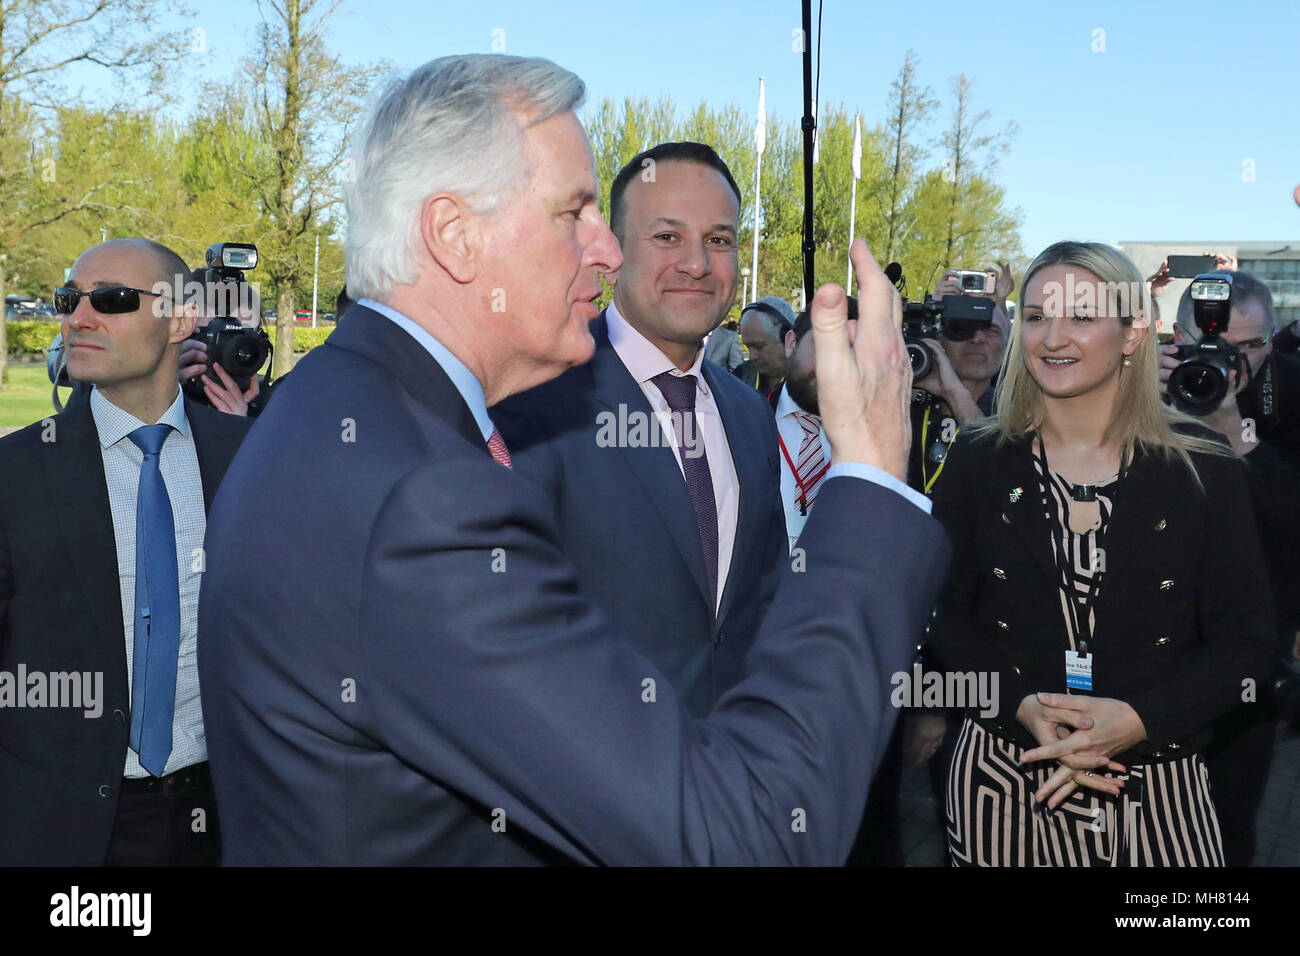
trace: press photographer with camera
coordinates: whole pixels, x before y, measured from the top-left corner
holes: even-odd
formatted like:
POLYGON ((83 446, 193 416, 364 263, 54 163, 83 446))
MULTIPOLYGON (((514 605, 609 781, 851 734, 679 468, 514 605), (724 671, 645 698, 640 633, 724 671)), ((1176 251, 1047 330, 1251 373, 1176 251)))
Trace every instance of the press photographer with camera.
MULTIPOLYGON (((993 271, 947 270, 930 295, 920 302, 905 302, 904 333, 913 367, 914 383, 911 410, 913 448, 907 476, 910 487, 929 495, 941 475, 947 450, 961 427, 991 414, 994 394, 992 386, 1005 352, 1010 324, 1004 300, 1014 287, 1008 264, 1003 263, 1001 276, 993 271)), ((898 270, 896 281, 905 288, 906 280, 898 270)))
MULTIPOLYGON (((1251 273, 1232 268, 1236 263, 1218 255, 1221 270, 1196 276, 1179 302, 1174 345, 1161 347, 1160 373, 1171 402, 1225 436, 1246 464, 1248 500, 1255 512, 1274 599, 1279 676, 1285 676, 1285 662, 1292 657, 1300 622, 1300 606, 1294 582, 1300 571, 1300 517, 1295 506, 1300 474, 1288 460, 1300 447, 1286 418, 1287 396, 1300 395, 1300 385, 1291 367, 1296 357, 1279 354, 1274 345, 1276 326, 1271 291, 1251 273)), ((1217 722, 1206 756, 1218 807, 1227 865, 1249 865, 1254 853, 1254 819, 1263 796, 1273 751, 1274 717, 1281 716, 1281 697, 1261 689, 1261 704, 1241 703, 1217 722)), ((1153 288, 1167 269, 1164 264, 1152 281, 1153 288)))
POLYGON ((243 273, 256 267, 258 256, 255 244, 217 243, 207 250, 205 268, 195 270, 194 278, 203 290, 204 314, 210 317, 181 345, 179 379, 188 397, 229 414, 255 417, 263 410, 270 393, 257 373, 272 351, 270 339, 261 327, 261 301, 258 293, 243 273))
POLYGON ((1277 328, 1271 291, 1260 279, 1243 270, 1226 269, 1196 277, 1183 294, 1178 305, 1174 343, 1160 348, 1161 381, 1166 384, 1172 401, 1183 411, 1201 418, 1207 427, 1226 436, 1239 455, 1250 455, 1261 442, 1269 444, 1293 467, 1300 468, 1300 414, 1295 410, 1300 398, 1300 356, 1279 353, 1274 347, 1277 328), (1223 296, 1229 307, 1213 313, 1212 319, 1200 319, 1218 301, 1210 296, 1223 296))

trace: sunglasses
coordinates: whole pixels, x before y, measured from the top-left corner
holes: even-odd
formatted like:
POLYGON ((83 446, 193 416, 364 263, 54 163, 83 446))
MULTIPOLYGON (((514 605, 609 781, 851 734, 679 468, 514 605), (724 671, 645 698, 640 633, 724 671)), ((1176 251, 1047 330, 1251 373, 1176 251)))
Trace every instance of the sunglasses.
POLYGON ((57 313, 70 316, 76 309, 81 297, 89 297, 92 308, 102 314, 122 314, 136 311, 140 306, 140 295, 158 296, 162 293, 121 286, 84 291, 65 287, 56 288, 53 293, 53 305, 57 313))

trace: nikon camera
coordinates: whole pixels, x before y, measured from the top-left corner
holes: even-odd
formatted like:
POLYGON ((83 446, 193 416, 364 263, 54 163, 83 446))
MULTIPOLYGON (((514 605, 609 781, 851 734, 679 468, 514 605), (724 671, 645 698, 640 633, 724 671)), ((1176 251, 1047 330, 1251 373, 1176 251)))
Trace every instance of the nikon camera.
POLYGON ((207 249, 205 268, 196 270, 193 278, 204 287, 204 313, 212 316, 206 324, 195 329, 190 337, 207 345, 207 367, 203 373, 186 381, 183 386, 188 398, 209 405, 202 381, 204 377, 221 382, 211 366, 218 362, 242 391, 249 387, 253 377, 272 353, 271 341, 263 327, 247 328, 232 312, 251 308, 260 323, 260 318, 244 273, 256 267, 258 259, 257 247, 250 243, 215 243, 207 249))

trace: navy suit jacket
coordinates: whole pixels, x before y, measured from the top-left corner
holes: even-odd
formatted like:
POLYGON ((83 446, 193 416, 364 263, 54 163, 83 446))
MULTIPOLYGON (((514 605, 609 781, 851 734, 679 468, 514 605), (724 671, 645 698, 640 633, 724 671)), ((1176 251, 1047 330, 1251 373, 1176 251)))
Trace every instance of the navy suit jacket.
MULTIPOLYGON (((105 860, 114 824, 128 744, 130 704, 115 535, 98 434, 89 400, 47 419, 0 439, 0 669, 12 675, 22 663, 29 673, 88 672, 103 674, 99 716, 87 718, 81 708, 0 708, 0 865, 100 866, 105 860)), ((184 400, 198 462, 205 507, 209 506, 225 471, 249 425, 247 420, 184 400)))
POLYGON ((538 485, 493 461, 465 403, 437 362, 395 323, 356 306, 327 342, 302 359, 244 442, 213 505, 201 605, 199 661, 210 756, 228 864, 599 863, 841 863, 852 846, 871 774, 897 714, 888 703, 888 674, 905 668, 944 574, 949 547, 938 523, 890 490, 850 477, 828 480, 804 535, 808 570, 785 577, 746 663, 746 675, 704 719, 692 719, 664 675, 625 641, 579 588, 551 517, 552 505, 538 485), (275 568, 275 574, 249 576, 248 567, 275 568))
POLYGON ((596 438, 610 421, 656 421, 645 394, 610 344, 604 316, 590 326, 597 345, 592 361, 498 405, 491 413, 509 448, 517 471, 541 483, 554 503, 563 549, 576 568, 582 591, 598 601, 616 630, 664 673, 692 716, 707 715, 721 692, 740 679, 741 666, 776 589, 780 566, 787 562, 788 546, 779 489, 777 438, 773 419, 760 394, 708 360, 701 368, 721 415, 739 484, 738 517, 732 559, 717 612, 708 589, 703 553, 687 488, 672 448, 661 438, 651 447, 607 447, 596 438))

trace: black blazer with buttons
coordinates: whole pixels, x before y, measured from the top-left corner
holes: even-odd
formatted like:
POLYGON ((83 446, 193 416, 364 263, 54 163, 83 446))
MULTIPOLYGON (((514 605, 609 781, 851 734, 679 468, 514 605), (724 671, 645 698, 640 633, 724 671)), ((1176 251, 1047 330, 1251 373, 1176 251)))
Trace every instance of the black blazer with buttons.
MULTIPOLYGON (((28 672, 102 672, 101 713, 87 718, 83 709, 0 707, 0 865, 90 866, 104 863, 116 812, 129 736, 129 697, 115 535, 97 430, 88 401, 0 439, 0 670, 16 676, 21 663, 28 672)), ((184 401, 198 460, 205 512, 249 425, 248 421, 184 401)))
MULTIPOLYGON (((1105 563, 1097 599, 1093 640, 1093 695, 1128 701, 1142 719, 1149 738, 1117 759, 1169 759, 1202 749, 1214 720, 1242 700, 1252 687, 1257 697, 1271 672, 1272 601, 1242 464, 1237 458, 1192 454, 1204 491, 1180 459, 1140 450, 1115 490, 1113 511, 1102 545, 1105 563)), ((1059 573, 1050 544, 1051 524, 1044 510, 1029 440, 998 444, 992 434, 961 434, 950 452, 934 498, 934 513, 950 534, 955 552, 950 577, 932 626, 927 653, 940 670, 998 673, 999 714, 985 725, 1027 748, 1036 743, 1014 717, 1022 698, 1032 692, 1065 692, 1066 629, 1060 600, 1059 573)))

